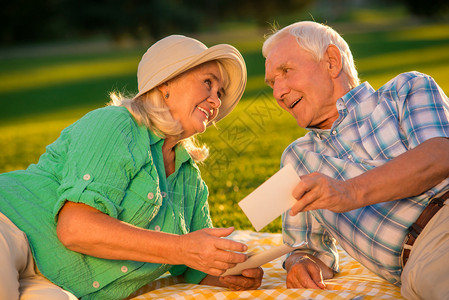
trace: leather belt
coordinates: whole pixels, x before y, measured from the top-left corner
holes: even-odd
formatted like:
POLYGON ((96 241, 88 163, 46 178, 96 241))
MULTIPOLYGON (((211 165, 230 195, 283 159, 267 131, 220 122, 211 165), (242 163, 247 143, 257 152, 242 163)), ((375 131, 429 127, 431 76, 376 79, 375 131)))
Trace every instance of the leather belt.
POLYGON ((428 205, 423 211, 416 221, 412 225, 409 229, 409 231, 406 237, 404 247, 402 253, 402 266, 405 266, 410 254, 413 245, 419 235, 430 220, 443 206, 445 201, 449 198, 449 191, 440 196, 441 197, 436 197, 431 200, 428 205))

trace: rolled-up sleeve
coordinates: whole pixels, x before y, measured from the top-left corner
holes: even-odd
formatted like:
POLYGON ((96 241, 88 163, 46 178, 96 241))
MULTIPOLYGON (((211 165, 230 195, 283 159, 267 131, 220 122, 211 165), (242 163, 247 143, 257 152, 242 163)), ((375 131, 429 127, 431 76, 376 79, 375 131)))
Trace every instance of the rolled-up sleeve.
POLYGON ((397 95, 392 95, 398 97, 399 111, 399 119, 400 125, 405 134, 410 148, 414 148, 426 140, 436 137, 449 137, 449 101, 444 93, 434 80, 430 76, 415 72, 411 78, 405 77, 407 80, 398 83, 397 95))
POLYGON ((58 192, 58 199, 54 208, 55 219, 66 200, 86 204, 97 209, 102 212, 116 218, 122 209, 120 205, 130 180, 142 164, 143 155, 139 155, 143 150, 138 148, 135 142, 135 135, 141 134, 137 125, 126 110, 115 108, 104 110, 97 110, 90 113, 66 129, 62 136, 66 147, 66 157, 61 178, 61 182, 58 192))

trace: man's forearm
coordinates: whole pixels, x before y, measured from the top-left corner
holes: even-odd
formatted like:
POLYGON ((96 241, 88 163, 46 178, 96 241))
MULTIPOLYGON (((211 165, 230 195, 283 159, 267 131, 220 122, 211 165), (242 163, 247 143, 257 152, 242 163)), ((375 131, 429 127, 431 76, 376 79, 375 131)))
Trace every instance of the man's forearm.
POLYGON ((433 138, 424 142, 415 148, 404 153, 385 164, 375 168, 361 175, 348 180, 347 183, 353 185, 356 191, 358 201, 362 202, 359 206, 361 207, 377 203, 395 200, 418 195, 433 187, 448 177, 449 177, 449 139, 445 138, 433 138))

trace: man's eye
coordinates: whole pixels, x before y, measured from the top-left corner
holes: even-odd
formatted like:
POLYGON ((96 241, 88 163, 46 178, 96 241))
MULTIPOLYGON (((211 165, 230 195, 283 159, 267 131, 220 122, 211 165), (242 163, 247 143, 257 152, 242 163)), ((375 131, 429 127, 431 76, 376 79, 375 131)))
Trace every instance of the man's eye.
POLYGON ((222 92, 217 92, 217 95, 220 100, 222 95, 221 93, 222 92))

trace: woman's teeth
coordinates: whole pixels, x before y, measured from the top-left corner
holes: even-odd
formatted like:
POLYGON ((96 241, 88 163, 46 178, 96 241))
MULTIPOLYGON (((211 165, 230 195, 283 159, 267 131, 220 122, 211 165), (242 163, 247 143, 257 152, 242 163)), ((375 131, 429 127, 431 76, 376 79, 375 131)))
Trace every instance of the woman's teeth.
POLYGON ((210 116, 209 112, 204 109, 200 107, 196 107, 206 115, 206 116, 208 120, 210 116))

